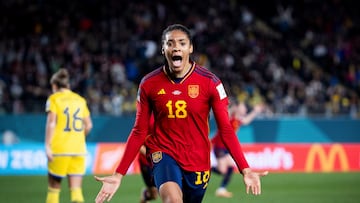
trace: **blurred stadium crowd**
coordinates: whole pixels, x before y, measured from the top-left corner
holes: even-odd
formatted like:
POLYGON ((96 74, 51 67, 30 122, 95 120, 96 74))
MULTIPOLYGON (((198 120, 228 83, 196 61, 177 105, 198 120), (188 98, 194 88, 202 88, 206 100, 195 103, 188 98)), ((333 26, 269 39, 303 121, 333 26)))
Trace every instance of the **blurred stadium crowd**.
POLYGON ((296 1, 261 1, 211 0, 207 2, 187 0, 142 0, 125 1, 117 0, 42 1, 9 0, 0 2, 0 113, 44 113, 46 97, 51 93, 49 78, 54 71, 61 67, 69 68, 73 79, 71 88, 88 99, 89 107, 93 114, 124 115, 134 113, 137 86, 142 76, 162 64, 164 60, 160 53, 160 42, 161 32, 168 24, 181 23, 189 27, 194 34, 195 51, 194 60, 210 69, 222 79, 231 97, 245 101, 251 107, 255 102, 264 101, 267 106, 266 116, 288 115, 305 116, 339 116, 360 117, 360 50, 359 9, 350 1, 331 0, 327 1, 314 0, 296 1))

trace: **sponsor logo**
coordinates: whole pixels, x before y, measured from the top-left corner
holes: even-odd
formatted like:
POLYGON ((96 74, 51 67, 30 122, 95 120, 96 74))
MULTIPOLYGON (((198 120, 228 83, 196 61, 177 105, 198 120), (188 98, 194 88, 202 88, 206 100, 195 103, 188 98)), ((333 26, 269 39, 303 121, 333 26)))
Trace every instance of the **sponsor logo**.
POLYGON ((161 95, 166 94, 164 89, 163 88, 156 94, 161 95))
POLYGON ((191 98, 195 98, 198 97, 199 93, 199 85, 189 85, 188 88, 188 94, 191 98))
POLYGON ((312 145, 308 153, 306 161, 305 171, 307 172, 311 172, 315 170, 316 157, 318 157, 318 159, 320 166, 321 171, 327 172, 331 172, 334 171, 336 158, 338 158, 339 163, 341 168, 341 171, 349 171, 349 164, 347 156, 345 151, 341 144, 332 144, 327 153, 326 152, 324 148, 324 147, 319 144, 315 144, 313 145, 312 145))
POLYGON ((181 93, 181 91, 177 90, 176 90, 171 93, 174 95, 180 95, 181 93))

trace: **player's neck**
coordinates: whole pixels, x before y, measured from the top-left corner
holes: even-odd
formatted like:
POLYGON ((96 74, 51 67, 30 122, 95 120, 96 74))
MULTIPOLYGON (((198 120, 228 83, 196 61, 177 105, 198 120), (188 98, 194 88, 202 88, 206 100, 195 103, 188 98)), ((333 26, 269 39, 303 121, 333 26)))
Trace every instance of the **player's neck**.
POLYGON ((70 90, 67 88, 60 88, 59 87, 58 92, 64 92, 70 90))
POLYGON ((169 74, 172 77, 170 78, 177 79, 181 79, 185 77, 191 69, 191 68, 193 64, 194 63, 190 62, 188 63, 184 66, 184 67, 182 71, 178 72, 171 71, 171 68, 167 67, 167 70, 169 74))

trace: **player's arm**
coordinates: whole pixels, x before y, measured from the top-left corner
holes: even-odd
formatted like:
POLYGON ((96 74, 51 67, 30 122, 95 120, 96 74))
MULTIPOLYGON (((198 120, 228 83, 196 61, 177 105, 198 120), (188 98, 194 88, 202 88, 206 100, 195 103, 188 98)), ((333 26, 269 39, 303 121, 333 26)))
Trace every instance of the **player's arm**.
POLYGON ((84 119, 83 117, 84 131, 85 135, 88 135, 93 127, 92 118, 91 120, 90 112, 85 99, 84 100, 84 119))
POLYGON ((228 102, 225 92, 221 84, 218 84, 214 90, 212 102, 213 113, 216 120, 217 126, 220 132, 221 137, 225 146, 226 146, 235 162, 240 172, 242 173, 244 182, 246 187, 246 193, 253 192, 251 193, 257 195, 261 194, 261 184, 260 177, 266 175, 267 175, 268 171, 258 173, 251 170, 243 153, 242 148, 232 127, 228 116, 228 112, 227 108, 228 102))
POLYGON ((220 137, 226 147, 233 158, 240 172, 245 168, 248 168, 249 166, 245 158, 241 147, 236 135, 230 122, 228 111, 228 107, 229 101, 225 89, 220 80, 217 80, 217 83, 212 82, 213 80, 209 83, 210 88, 209 92, 211 96, 211 106, 216 122, 220 137))
POLYGON ((246 192, 249 193, 251 192, 252 194, 257 195, 261 194, 261 184, 260 177, 267 175, 269 171, 258 172, 254 172, 249 166, 242 150, 242 148, 232 128, 226 113, 226 108, 223 110, 222 104, 219 105, 214 112, 215 117, 219 126, 221 126, 219 130, 221 131, 220 134, 224 144, 227 148, 238 167, 239 170, 243 176, 243 178, 246 188, 246 192))
POLYGON ((137 109, 134 127, 132 129, 127 141, 123 157, 116 169, 116 173, 121 173, 119 174, 125 175, 130 165, 135 158, 137 156, 141 146, 145 143, 145 139, 149 132, 149 128, 151 117, 151 111, 147 96, 144 90, 140 88, 140 95, 137 101, 137 109))
POLYGON ((212 108, 219 132, 220 137, 226 147, 233 158, 239 170, 240 171, 241 171, 246 168, 250 168, 245 158, 240 144, 234 131, 229 119, 226 105, 226 101, 215 102, 212 108))
MULTIPOLYGON (((154 115, 152 114, 151 113, 151 117, 149 121, 148 130, 146 138, 147 138, 153 134, 154 124, 155 120, 154 122, 154 115)), ((145 156, 146 154, 147 149, 146 148, 145 144, 143 144, 140 149, 140 154, 141 154, 145 156)))
POLYGON ((47 157, 51 162, 52 159, 52 157, 51 142, 55 129, 56 125, 56 119, 57 117, 55 113, 50 111, 48 111, 47 116, 46 126, 45 133, 45 149, 47 157))
POLYGON ((257 104, 259 105, 254 106, 253 110, 249 113, 243 118, 242 117, 241 122, 243 125, 247 125, 253 121, 259 113, 263 110, 263 105, 261 104, 257 104))
POLYGON ((88 135, 93 127, 93 124, 90 116, 86 117, 84 119, 84 123, 85 129, 84 127, 85 135, 88 135))

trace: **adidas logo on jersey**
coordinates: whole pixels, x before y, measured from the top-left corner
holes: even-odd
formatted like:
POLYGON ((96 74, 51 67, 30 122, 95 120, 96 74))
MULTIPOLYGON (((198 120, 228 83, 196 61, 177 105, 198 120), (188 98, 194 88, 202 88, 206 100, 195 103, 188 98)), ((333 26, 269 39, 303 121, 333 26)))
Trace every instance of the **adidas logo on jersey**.
POLYGON ((165 94, 166 94, 165 90, 163 89, 162 89, 157 93, 158 95, 165 94))

